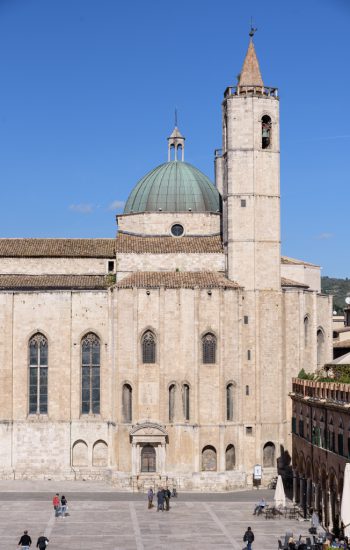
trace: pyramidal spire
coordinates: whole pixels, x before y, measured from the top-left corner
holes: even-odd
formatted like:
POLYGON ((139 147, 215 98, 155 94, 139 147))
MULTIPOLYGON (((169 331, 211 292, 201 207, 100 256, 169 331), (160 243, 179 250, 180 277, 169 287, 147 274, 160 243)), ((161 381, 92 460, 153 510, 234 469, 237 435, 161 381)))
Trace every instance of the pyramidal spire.
POLYGON ((259 63, 257 58, 253 41, 251 37, 247 53, 245 58, 240 76, 239 75, 238 86, 264 86, 260 70, 259 63))

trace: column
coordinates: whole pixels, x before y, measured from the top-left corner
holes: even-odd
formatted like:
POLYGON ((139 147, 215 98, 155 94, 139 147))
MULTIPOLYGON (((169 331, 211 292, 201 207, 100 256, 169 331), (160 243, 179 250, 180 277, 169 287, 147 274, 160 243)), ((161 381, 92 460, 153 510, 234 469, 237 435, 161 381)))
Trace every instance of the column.
POLYGON ((165 445, 163 442, 161 445, 157 447, 159 460, 159 472, 161 475, 165 474, 165 445))
POLYGON ((308 478, 306 482, 307 483, 306 490, 306 502, 307 508, 308 510, 311 506, 312 508, 312 482, 310 478, 308 478))
POLYGON ((334 530, 333 529, 333 521, 332 502, 332 494, 330 490, 328 492, 328 526, 330 531, 334 530))
POLYGON ((299 503, 302 508, 304 508, 304 479, 305 478, 301 477, 299 479, 299 503))
POLYGON ((131 458, 132 464, 132 476, 138 475, 137 474, 137 450, 136 443, 133 442, 132 445, 131 454, 132 454, 131 458))
POLYGON ((295 470, 293 470, 293 504, 295 504, 297 500, 297 474, 295 470))
POLYGON ((224 437, 225 439, 225 427, 220 425, 219 430, 219 471, 224 472, 225 472, 226 468, 225 444, 224 437))

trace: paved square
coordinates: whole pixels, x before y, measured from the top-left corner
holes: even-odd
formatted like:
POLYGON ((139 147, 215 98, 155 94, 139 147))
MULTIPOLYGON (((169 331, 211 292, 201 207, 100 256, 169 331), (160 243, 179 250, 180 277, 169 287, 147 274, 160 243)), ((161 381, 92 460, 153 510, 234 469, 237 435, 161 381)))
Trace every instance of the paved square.
POLYGON ((40 493, 40 483, 36 491, 28 492, 28 486, 21 494, 18 490, 22 482, 11 482, 17 484, 13 490, 9 489, 12 485, 7 481, 6 491, 0 484, 0 550, 14 549, 24 529, 28 529, 35 546, 38 535, 45 534, 50 539, 49 550, 56 550, 111 550, 176 549, 180 550, 207 549, 229 549, 242 550, 245 546, 242 539, 247 526, 251 526, 255 534, 254 550, 277 550, 279 537, 288 530, 293 532, 295 536, 308 535, 309 522, 290 520, 284 518, 267 520, 263 516, 257 517, 252 515, 254 504, 261 494, 272 504, 273 492, 264 491, 260 493, 249 491, 221 494, 180 494, 178 499, 171 499, 171 511, 157 512, 155 508, 148 510, 145 495, 126 493, 116 493, 106 486, 102 492, 100 486, 96 486, 96 491, 91 483, 81 491, 81 487, 72 485, 64 489, 62 481, 50 493, 45 486, 40 493), (56 490, 65 494, 69 502, 69 516, 63 519, 54 517, 51 502, 52 495, 56 490))

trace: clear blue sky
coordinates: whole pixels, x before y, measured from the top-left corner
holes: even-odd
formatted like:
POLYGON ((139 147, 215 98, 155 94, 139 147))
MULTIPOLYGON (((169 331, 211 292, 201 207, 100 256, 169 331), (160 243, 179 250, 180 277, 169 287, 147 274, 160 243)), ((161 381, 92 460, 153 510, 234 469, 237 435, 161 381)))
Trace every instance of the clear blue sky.
POLYGON ((282 253, 323 265, 323 274, 350 277, 349 231, 350 85, 350 2, 346 0, 271 0, 267 1, 179 0, 172 2, 160 0, 0 0, 0 178, 1 186, 0 237, 111 237, 116 234, 115 213, 140 177, 166 159, 166 138, 173 128, 174 106, 179 110, 179 126, 186 139, 186 159, 213 178, 213 150, 221 145, 221 100, 226 86, 235 84, 247 49, 250 15, 258 28, 255 43, 265 84, 279 87, 281 100, 282 253))

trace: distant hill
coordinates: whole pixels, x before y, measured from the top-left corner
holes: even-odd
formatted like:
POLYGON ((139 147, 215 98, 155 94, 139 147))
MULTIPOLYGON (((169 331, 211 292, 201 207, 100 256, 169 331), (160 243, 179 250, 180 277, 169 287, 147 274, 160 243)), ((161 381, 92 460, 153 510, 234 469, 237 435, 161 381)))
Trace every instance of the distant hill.
POLYGON ((324 294, 333 294, 333 309, 337 311, 338 313, 342 313, 345 306, 345 298, 350 295, 350 279, 346 278, 344 279, 332 278, 324 275, 321 279, 321 289, 324 294))

